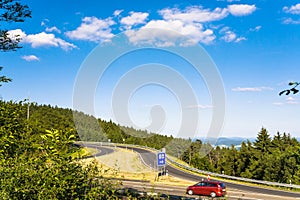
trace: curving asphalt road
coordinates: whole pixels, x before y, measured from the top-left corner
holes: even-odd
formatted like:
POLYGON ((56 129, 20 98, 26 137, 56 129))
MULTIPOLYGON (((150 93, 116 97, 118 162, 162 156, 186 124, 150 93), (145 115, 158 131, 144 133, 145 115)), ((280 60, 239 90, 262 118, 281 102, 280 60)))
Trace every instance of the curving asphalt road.
POLYGON ((93 148, 98 150, 98 152, 92 155, 87 156, 84 158, 89 158, 96 157, 112 153, 114 152, 114 149, 108 147, 104 147, 100 145, 94 144, 85 143, 83 144, 79 144, 77 145, 86 147, 90 148, 93 148))
MULTIPOLYGON (((251 186, 234 183, 223 181, 224 182, 225 182, 228 188, 229 188, 246 191, 256 193, 266 194, 273 195, 296 198, 300 198, 300 194, 298 193, 289 192, 285 191, 269 189, 251 186)), ((169 174, 175 177, 181 178, 187 180, 195 181, 196 182, 200 181, 203 177, 183 171, 174 167, 170 165, 167 165, 166 168, 167 169, 169 174)), ((147 150, 134 147, 126 147, 127 149, 131 149, 139 153, 144 161, 145 164, 149 166, 153 166, 153 165, 156 160, 156 154, 152 152, 147 150)), ((126 148, 123 146, 116 146, 119 148, 126 148)))
MULTIPOLYGON (((295 198, 300 199, 300 194, 291 192, 272 189, 263 188, 252 186, 245 185, 223 181, 224 182, 226 183, 227 187, 232 189, 250 192, 270 195, 274 195, 278 196, 295 198)), ((119 148, 124 148, 133 150, 140 154, 145 165, 152 168, 155 167, 157 158, 155 153, 148 150, 142 149, 135 147, 131 147, 119 145, 116 146, 119 148)), ((166 169, 167 169, 169 174, 172 176, 179 178, 196 182, 200 181, 203 177, 184 171, 181 170, 170 165, 166 165, 166 169)), ((104 155, 111 153, 115 150, 109 147, 103 147, 102 145, 92 144, 84 143, 86 144, 80 144, 81 146, 85 146, 91 148, 95 148, 100 150, 99 152, 93 155, 92 155, 88 157, 92 157, 104 155)))

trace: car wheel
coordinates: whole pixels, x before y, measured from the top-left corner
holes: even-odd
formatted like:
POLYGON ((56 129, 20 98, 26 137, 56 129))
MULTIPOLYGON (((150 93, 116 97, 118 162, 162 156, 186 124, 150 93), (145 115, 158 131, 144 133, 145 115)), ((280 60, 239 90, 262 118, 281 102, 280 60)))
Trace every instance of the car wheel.
POLYGON ((216 193, 215 192, 211 192, 210 195, 212 198, 216 197, 216 193))
POLYGON ((193 195, 193 190, 188 190, 188 194, 191 195, 193 195))

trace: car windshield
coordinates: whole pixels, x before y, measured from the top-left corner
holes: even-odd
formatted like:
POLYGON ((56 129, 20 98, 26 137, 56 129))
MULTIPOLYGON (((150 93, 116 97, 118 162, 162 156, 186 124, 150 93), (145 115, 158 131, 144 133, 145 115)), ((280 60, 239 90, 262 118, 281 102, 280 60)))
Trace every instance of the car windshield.
POLYGON ((225 188, 225 184, 224 183, 220 183, 221 188, 225 188))
POLYGON ((205 182, 200 182, 195 185, 197 186, 206 186, 208 184, 205 182))

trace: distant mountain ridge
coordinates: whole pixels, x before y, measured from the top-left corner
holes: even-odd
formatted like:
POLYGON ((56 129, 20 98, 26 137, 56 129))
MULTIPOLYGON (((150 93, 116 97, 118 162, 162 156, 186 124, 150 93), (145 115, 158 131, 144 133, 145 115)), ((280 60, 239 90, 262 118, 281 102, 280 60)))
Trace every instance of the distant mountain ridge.
MULTIPOLYGON (((213 146, 230 147, 232 146, 230 145, 236 146, 234 147, 239 147, 242 143, 243 142, 247 142, 248 140, 252 143, 255 142, 256 138, 252 138, 234 137, 228 137, 210 138, 200 137, 193 140, 200 140, 204 143, 208 143, 212 145, 213 146)), ((295 138, 300 142, 300 137, 295 138)))
POLYGON ((247 142, 248 140, 253 143, 254 142, 256 138, 251 138, 233 137, 225 137, 213 138, 209 138, 199 137, 201 138, 196 138, 202 141, 204 143, 209 143, 214 146, 225 146, 230 147, 231 145, 236 146, 238 146, 242 144, 242 142, 247 142))

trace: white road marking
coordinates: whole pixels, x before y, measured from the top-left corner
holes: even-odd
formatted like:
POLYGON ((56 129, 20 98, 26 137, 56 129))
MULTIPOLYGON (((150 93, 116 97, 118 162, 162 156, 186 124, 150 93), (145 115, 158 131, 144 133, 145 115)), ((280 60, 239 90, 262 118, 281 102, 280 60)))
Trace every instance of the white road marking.
MULTIPOLYGON (((229 190, 231 191, 227 191, 230 197, 232 197, 236 198, 236 196, 232 196, 229 194, 236 194, 234 195, 243 194, 243 197, 239 196, 239 198, 244 198, 251 199, 251 197, 248 197, 248 195, 253 196, 257 195, 261 197, 264 196, 267 198, 273 199, 275 198, 279 199, 283 197, 283 196, 278 195, 266 194, 260 193, 256 193, 241 191, 235 191, 229 190)), ((296 198, 289 197, 284 197, 287 199, 294 199, 296 198)), ((258 200, 260 199, 258 198, 252 198, 258 200)), ((295 199, 300 199, 300 198, 297 198, 295 199)))
POLYGON ((141 188, 154 189, 152 188, 157 189, 158 189, 166 191, 174 191, 174 189, 167 188, 159 189, 161 188, 156 188, 154 186, 150 186, 136 185, 131 185, 132 187, 137 188, 141 188))
POLYGON ((246 198, 248 200, 264 200, 262 199, 254 198, 242 196, 243 197, 239 196, 230 196, 232 195, 228 196, 229 197, 240 199, 246 198))

